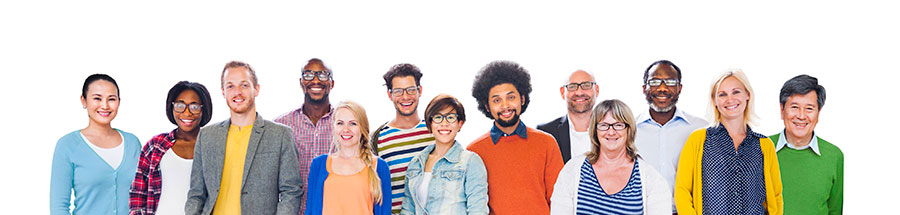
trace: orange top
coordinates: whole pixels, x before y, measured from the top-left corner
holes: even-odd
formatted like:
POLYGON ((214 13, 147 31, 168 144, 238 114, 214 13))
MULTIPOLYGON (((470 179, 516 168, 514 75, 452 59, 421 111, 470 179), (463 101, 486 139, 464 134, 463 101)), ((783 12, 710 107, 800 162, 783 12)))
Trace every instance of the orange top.
POLYGON ((563 166, 562 156, 554 137, 544 132, 531 128, 527 128, 527 140, 517 135, 501 137, 495 145, 492 141, 489 133, 478 138, 466 148, 476 153, 482 158, 487 171, 489 203, 491 214, 550 214, 550 198, 558 175, 563 166))
POLYGON ((326 163, 326 167, 328 174, 323 187, 323 204, 322 215, 339 214, 355 215, 366 214, 373 214, 374 201, 368 181, 368 172, 366 168, 361 169, 360 171, 351 175, 341 175, 337 174, 332 171, 332 157, 328 156, 326 163))

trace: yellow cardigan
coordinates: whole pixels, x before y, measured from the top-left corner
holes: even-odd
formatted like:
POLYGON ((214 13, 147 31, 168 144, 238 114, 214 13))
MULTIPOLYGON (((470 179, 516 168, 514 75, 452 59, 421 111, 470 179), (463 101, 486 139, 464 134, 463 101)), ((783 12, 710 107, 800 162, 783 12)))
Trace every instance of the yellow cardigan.
MULTIPOLYGON (((694 131, 689 137, 685 144, 680 156, 676 178, 674 196, 677 210, 679 214, 702 214, 702 168, 703 147, 706 137, 706 128, 702 128, 694 131)), ((779 215, 783 214, 783 205, 782 184, 779 167, 774 144, 768 137, 760 139, 760 145, 764 160, 766 199, 764 206, 767 210, 768 214, 779 215)))

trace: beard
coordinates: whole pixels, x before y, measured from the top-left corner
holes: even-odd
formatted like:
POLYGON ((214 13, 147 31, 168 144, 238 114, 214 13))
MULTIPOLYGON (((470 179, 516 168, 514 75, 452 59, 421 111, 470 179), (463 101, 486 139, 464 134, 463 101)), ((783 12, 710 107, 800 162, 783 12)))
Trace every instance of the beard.
POLYGON ((408 112, 404 112, 399 109, 400 108, 395 108, 397 113, 398 113, 402 116, 411 116, 415 114, 416 113, 416 109, 411 110, 413 111, 408 112))
POLYGON ((228 105, 231 111, 235 113, 241 113, 239 114, 245 113, 251 109, 255 104, 255 99, 251 98, 245 98, 245 104, 242 106, 236 106, 232 105, 229 101, 228 105))
POLYGON ((309 102, 319 104, 324 103, 327 99, 329 95, 329 93, 324 93, 322 97, 318 99, 313 98, 309 93, 305 93, 305 97, 309 102))
POLYGON ((495 120, 500 127, 511 127, 517 125, 519 121, 519 115, 517 111, 513 114, 513 115, 512 119, 508 120, 504 120, 499 117, 499 113, 495 120))
POLYGON ((678 96, 674 94, 670 93, 659 92, 659 93, 650 94, 646 94, 646 99, 651 109, 656 112, 668 112, 674 109, 676 104, 678 100, 678 96), (658 95, 664 95, 670 99, 669 105, 664 107, 660 107, 655 104, 652 98, 657 96, 658 95))
POLYGON ((582 97, 573 97, 571 100, 582 98, 586 97, 589 101, 583 104, 577 104, 573 101, 568 101, 568 110, 575 113, 585 113, 591 111, 592 107, 593 107, 594 101, 592 98, 586 96, 582 97))

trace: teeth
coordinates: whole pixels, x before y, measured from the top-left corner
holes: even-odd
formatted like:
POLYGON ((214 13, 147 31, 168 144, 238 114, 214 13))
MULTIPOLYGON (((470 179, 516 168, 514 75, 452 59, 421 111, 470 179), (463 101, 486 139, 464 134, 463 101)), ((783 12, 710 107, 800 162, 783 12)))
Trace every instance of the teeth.
POLYGON ((234 99, 233 102, 242 102, 245 100, 243 99, 234 99))
POLYGON ((349 135, 348 135, 341 135, 340 137, 343 139, 349 139, 353 137, 349 135))
POLYGON ((401 103, 402 106, 410 106, 413 104, 411 103, 401 103))
POLYGON ((191 123, 195 120, 187 119, 181 119, 182 122, 189 123, 191 123))
POLYGON ((311 90, 316 91, 320 91, 324 88, 314 87, 312 88, 309 89, 311 90))
POLYGON ((438 133, 446 135, 446 134, 450 134, 452 132, 449 130, 438 130, 438 133))

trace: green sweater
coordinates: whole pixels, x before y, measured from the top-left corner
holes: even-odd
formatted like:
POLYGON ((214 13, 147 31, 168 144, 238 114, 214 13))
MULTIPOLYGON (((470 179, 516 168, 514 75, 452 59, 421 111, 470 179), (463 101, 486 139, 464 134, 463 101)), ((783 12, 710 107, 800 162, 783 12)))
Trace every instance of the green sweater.
MULTIPOLYGON (((778 159, 782 176, 784 203, 784 214, 842 214, 843 196, 843 169, 844 159, 842 151, 834 145, 818 137, 818 146, 821 156, 816 154, 811 148, 796 150, 786 146, 777 151, 778 159)), ((770 137, 777 146, 781 134, 775 134, 770 137)))

